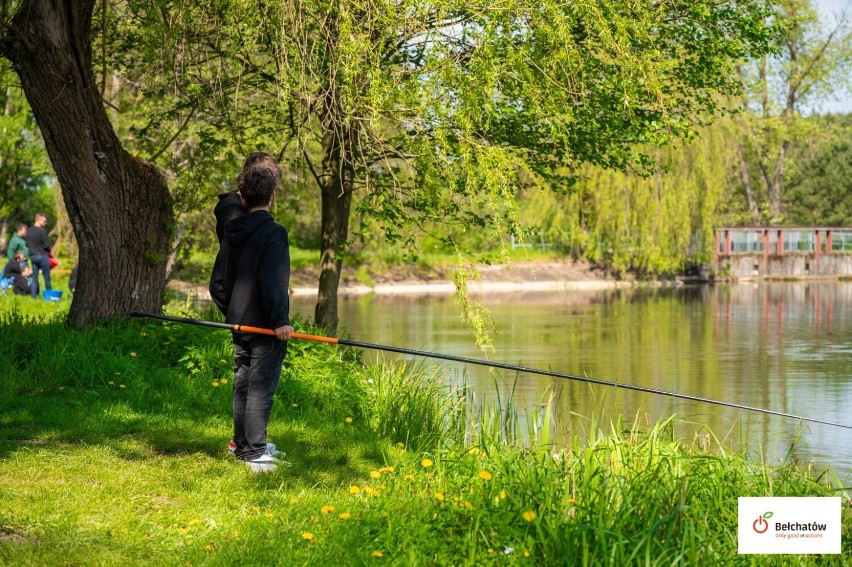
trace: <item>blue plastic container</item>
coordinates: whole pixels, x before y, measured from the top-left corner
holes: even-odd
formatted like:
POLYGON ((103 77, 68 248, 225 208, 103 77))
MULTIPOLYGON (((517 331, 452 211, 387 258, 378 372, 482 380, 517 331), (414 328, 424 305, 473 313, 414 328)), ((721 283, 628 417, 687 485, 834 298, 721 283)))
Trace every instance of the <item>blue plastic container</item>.
POLYGON ((61 299, 63 292, 62 290, 43 290, 43 300, 51 302, 57 302, 61 299))

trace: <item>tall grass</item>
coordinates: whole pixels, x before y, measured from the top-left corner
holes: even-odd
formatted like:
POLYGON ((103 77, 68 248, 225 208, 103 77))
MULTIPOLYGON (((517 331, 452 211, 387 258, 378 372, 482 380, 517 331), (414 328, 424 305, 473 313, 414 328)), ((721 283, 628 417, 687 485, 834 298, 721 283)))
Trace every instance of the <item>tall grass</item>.
MULTIPOLYGON (((652 424, 591 422, 567 444, 555 445, 552 392, 528 415, 520 415, 509 398, 492 405, 476 399, 467 387, 451 389, 432 366, 389 360, 365 366, 358 351, 292 340, 270 426, 270 438, 286 451, 292 465, 267 475, 254 475, 226 454, 230 432, 230 338, 227 332, 142 321, 112 321, 85 332, 66 328, 61 318, 11 307, 0 297, 0 366, 15 370, 4 374, 0 397, 0 565, 287 565, 291 564, 506 565, 788 565, 790 556, 737 556, 737 496, 815 496, 844 494, 821 477, 791 462, 769 467, 725 446, 712 436, 678 438, 675 418, 652 424)), ((843 556, 795 556, 799 565, 845 565, 852 551, 852 508, 846 498, 843 511, 843 556)), ((297 321, 298 330, 319 332, 297 321)))

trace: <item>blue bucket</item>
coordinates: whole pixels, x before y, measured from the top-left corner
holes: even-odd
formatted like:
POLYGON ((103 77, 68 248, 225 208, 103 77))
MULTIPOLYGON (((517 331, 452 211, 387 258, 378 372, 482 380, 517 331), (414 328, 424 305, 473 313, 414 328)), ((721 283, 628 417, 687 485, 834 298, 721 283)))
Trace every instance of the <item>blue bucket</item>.
POLYGON ((56 302, 60 301, 61 297, 62 297, 63 291, 59 290, 43 290, 43 300, 51 302, 56 302))

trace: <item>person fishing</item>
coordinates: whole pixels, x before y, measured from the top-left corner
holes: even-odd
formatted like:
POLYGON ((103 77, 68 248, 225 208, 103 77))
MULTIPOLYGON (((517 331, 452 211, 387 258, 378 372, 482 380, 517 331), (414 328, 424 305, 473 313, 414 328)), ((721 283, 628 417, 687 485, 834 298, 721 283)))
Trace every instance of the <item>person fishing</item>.
POLYGON ((256 473, 274 471, 280 463, 275 446, 267 443, 267 430, 274 395, 277 390, 288 341, 294 332, 289 319, 289 286, 290 264, 288 236, 286 229, 275 221, 269 211, 282 171, 274 158, 265 152, 250 155, 237 179, 238 195, 247 212, 242 215, 235 215, 224 224, 224 233, 211 275, 209 290, 213 300, 228 322, 260 326, 273 329, 272 335, 261 335, 234 331, 232 335, 234 347, 233 414, 234 427, 233 454, 256 473))

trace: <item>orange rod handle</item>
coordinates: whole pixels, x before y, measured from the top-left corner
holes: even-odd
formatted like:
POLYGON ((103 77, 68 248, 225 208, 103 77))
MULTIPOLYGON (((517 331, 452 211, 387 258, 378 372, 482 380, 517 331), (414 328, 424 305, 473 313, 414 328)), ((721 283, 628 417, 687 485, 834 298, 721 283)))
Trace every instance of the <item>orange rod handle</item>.
MULTIPOLYGON (((297 339, 308 340, 333 344, 338 344, 338 338, 313 335, 293 332, 290 338, 297 339)), ((274 331, 270 329, 237 324, 236 324, 232 327, 235 332, 242 332, 275 336, 274 331)))
POLYGON ((321 336, 299 333, 293 333, 290 337, 297 339, 309 340, 318 342, 322 342, 332 344, 338 344, 339 339, 335 337, 329 337, 321 336))

